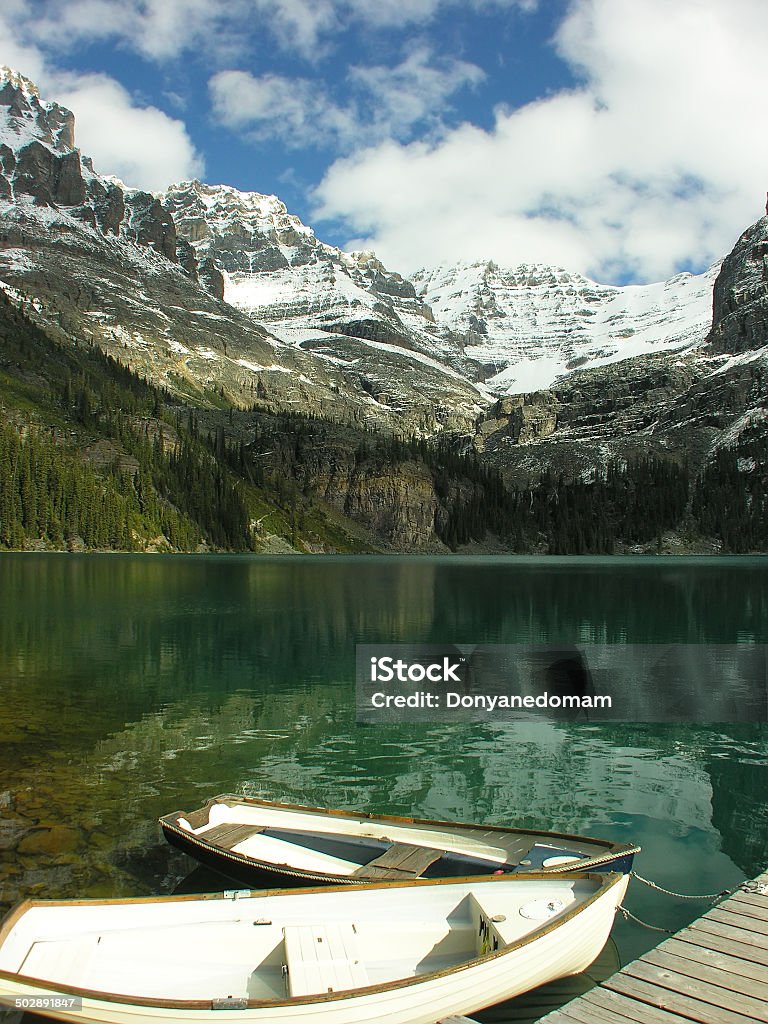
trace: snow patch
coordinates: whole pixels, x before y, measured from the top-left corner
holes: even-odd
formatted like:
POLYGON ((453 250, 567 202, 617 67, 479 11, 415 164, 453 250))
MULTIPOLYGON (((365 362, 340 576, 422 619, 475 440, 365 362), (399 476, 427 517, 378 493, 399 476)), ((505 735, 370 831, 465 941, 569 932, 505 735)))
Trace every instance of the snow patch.
POLYGON ((737 443, 743 431, 748 428, 768 421, 768 410, 762 407, 755 407, 748 410, 731 425, 728 430, 724 431, 709 450, 711 455, 724 448, 733 448, 737 443))

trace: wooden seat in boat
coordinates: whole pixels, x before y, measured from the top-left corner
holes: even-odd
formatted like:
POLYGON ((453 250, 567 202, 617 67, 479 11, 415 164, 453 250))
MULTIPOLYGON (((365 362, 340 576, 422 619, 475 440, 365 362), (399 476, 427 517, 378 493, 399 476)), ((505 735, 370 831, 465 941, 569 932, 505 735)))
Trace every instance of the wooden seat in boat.
POLYGON ((288 976, 288 991, 291 996, 300 996, 345 990, 364 986, 369 983, 368 973, 360 959, 354 923, 335 923, 326 925, 293 925, 284 927, 285 953, 288 976))
POLYGON ((402 843, 394 843, 384 853, 358 868, 351 876, 362 875, 375 880, 382 879, 400 879, 419 877, 430 865, 443 856, 445 851, 402 843))
POLYGON ((245 824, 222 823, 200 833, 200 838, 221 848, 230 850, 234 847, 252 836, 264 831, 264 826, 245 824))

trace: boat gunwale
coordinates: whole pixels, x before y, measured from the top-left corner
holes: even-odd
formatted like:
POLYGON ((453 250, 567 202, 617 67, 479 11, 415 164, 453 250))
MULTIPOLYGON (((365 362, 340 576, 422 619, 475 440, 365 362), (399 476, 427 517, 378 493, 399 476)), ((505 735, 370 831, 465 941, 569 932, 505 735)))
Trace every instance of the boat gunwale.
MULTIPOLYGON (((365 997, 434 981, 506 956, 547 935, 571 921, 622 881, 626 876, 618 872, 574 872, 566 874, 565 881, 591 880, 598 883, 596 889, 584 900, 568 908, 556 918, 547 922, 501 949, 485 953, 458 964, 420 975, 341 991, 265 1000, 248 999, 242 1010, 271 1009, 365 997)), ((192 1010, 211 1010, 213 999, 177 1000, 124 994, 84 988, 32 977, 0 969, 0 979, 91 1000, 123 1005, 192 1010)), ((400 880, 359 884, 352 890, 345 886, 328 886, 296 889, 250 890, 250 894, 257 897, 283 895, 298 896, 316 893, 331 894, 335 892, 384 889, 420 886, 483 884, 525 884, 528 880, 551 881, 552 872, 543 871, 514 876, 469 876, 458 878, 400 880)), ((220 893, 202 895, 188 894, 178 896, 67 900, 26 900, 11 909, 0 924, 0 947, 8 935, 11 927, 27 912, 38 907, 111 906, 128 904, 171 903, 226 898, 220 893)))
MULTIPOLYGON (((229 850, 177 824, 179 818, 198 814, 207 809, 209 813, 213 806, 230 802, 265 808, 275 808, 354 820, 365 819, 391 824, 423 826, 441 826, 463 830, 477 830, 569 841, 584 844, 593 844, 604 849, 577 862, 579 870, 587 871, 622 857, 641 853, 639 845, 565 833, 536 831, 505 826, 435 820, 301 805, 228 794, 219 794, 205 802, 200 808, 190 812, 175 811, 158 818, 162 830, 170 829, 186 841, 212 851, 217 855, 247 866, 272 871, 279 869, 279 873, 312 880, 332 879, 334 883, 357 885, 361 875, 354 877, 291 867, 229 850)), ((569 870, 564 864, 538 870, 550 874, 557 874, 569 870)))

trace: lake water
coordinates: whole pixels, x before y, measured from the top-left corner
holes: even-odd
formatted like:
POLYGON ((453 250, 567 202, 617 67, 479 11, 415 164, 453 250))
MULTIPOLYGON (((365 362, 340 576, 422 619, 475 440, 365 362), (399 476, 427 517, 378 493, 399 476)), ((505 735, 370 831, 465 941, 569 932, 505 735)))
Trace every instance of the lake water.
MULTIPOLYGON (((155 824, 158 816, 228 791, 307 804, 583 833, 642 844, 636 870, 675 891, 714 893, 768 867, 768 727, 762 722, 728 725, 535 722, 406 723, 362 727, 354 722, 355 643, 768 644, 768 559, 304 558, 2 554, 0 558, 0 901, 4 909, 22 897, 126 896, 221 888, 221 881, 165 845, 155 824)), ((706 907, 661 896, 633 881, 627 908, 656 925, 677 930, 706 907)), ((607 966, 633 958, 657 942, 660 936, 618 918, 607 966)), ((495 1019, 524 1018, 507 1007, 495 1019)))

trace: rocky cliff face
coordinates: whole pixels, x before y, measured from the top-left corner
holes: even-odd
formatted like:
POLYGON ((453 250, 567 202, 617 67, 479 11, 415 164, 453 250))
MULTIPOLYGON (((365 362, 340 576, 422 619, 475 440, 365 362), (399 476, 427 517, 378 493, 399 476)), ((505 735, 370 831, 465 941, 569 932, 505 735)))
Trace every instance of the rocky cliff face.
MULTIPOLYGON (((73 113, 53 102, 43 102, 33 83, 7 68, 0 68, 0 199, 23 206, 29 198, 35 207, 66 211, 67 215, 104 234, 125 238, 142 247, 149 247, 173 264, 177 264, 193 281, 206 280, 199 275, 197 259, 193 249, 177 238, 176 226, 171 214, 156 197, 148 193, 126 187, 95 172, 92 162, 75 148, 75 122, 73 113)), ((212 276, 213 295, 218 289, 212 276)))
POLYGON ((560 404, 553 392, 543 391, 508 397, 499 400, 478 424, 475 440, 475 450, 483 451, 487 439, 493 437, 494 445, 505 444, 524 445, 551 436, 557 428, 560 404))
POLYGON ((768 215, 759 220, 742 234, 732 251, 723 262, 721 273, 715 283, 713 298, 713 320, 710 340, 713 351, 736 354, 765 347, 768 343, 768 215))
POLYGON ((394 549, 402 551, 422 550, 436 544, 435 529, 435 515, 439 506, 431 475, 423 466, 408 463, 396 466, 394 471, 383 465, 379 471, 369 469, 358 471, 352 469, 343 480, 328 480, 324 497, 347 516, 364 525, 394 549))

